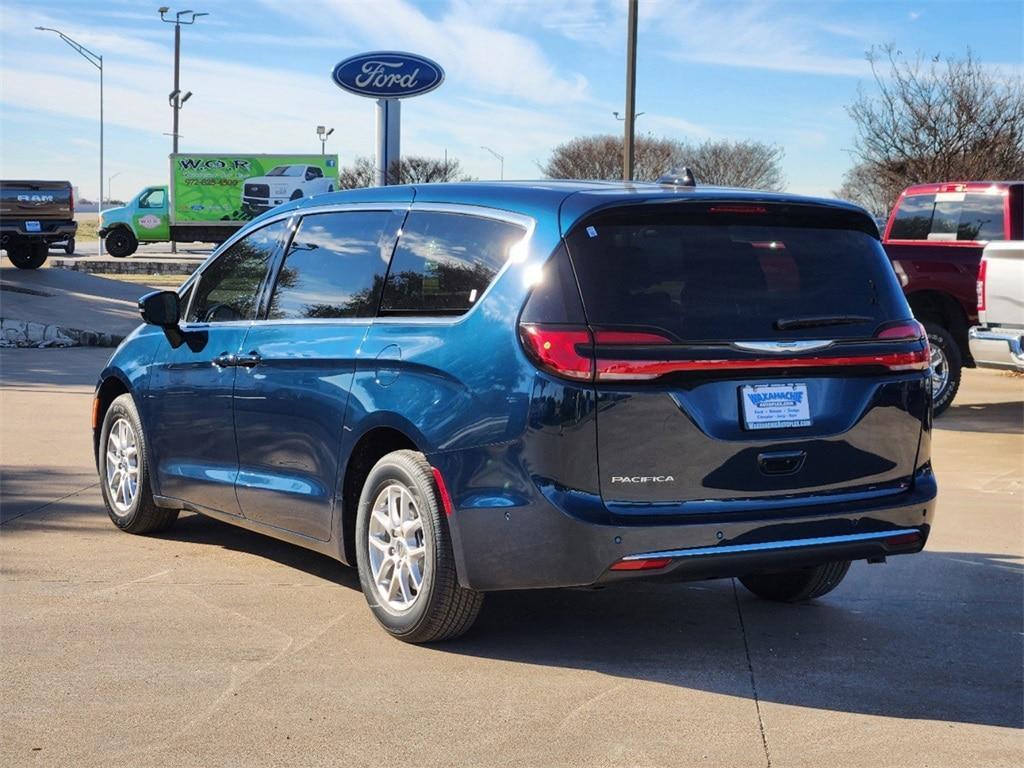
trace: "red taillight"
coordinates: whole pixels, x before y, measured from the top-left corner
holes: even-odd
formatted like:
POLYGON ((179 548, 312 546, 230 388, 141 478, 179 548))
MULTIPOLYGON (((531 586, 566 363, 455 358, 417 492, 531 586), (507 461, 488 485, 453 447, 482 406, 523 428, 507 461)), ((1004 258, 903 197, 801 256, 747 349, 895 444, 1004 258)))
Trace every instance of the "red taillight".
POLYGON ((904 340, 911 341, 925 338, 926 334, 925 330, 921 324, 917 321, 906 321, 884 326, 875 333, 874 338, 882 340, 904 340))
MULTIPOLYGON (((540 367, 560 376, 581 381, 614 382, 652 380, 664 375, 683 372, 702 372, 849 366, 879 366, 895 372, 928 369, 929 356, 926 342, 911 351, 837 354, 843 347, 838 347, 829 354, 795 357, 770 356, 703 359, 673 359, 650 347, 673 346, 673 340, 660 334, 647 332, 597 330, 592 333, 585 328, 523 324, 519 328, 526 352, 540 367)), ((926 333, 920 323, 910 320, 884 326, 874 335, 877 341, 923 341, 926 333)))
POLYGON ((765 214, 767 209, 761 206, 741 205, 722 205, 710 207, 709 212, 715 214, 765 214))
POLYGON ((987 262, 984 258, 980 263, 976 285, 977 297, 977 308, 979 312, 986 310, 986 284, 987 262))
POLYGON ((649 570, 662 569, 671 562, 671 558, 650 558, 646 559, 621 560, 613 564, 609 570, 620 571, 649 570))
POLYGON ((446 516, 451 516, 453 509, 451 497, 445 484, 442 476, 438 468, 432 467, 432 473, 440 495, 442 503, 446 516))
POLYGON ((592 351, 593 341, 590 331, 586 329, 545 327, 537 325, 525 324, 520 326, 521 336, 526 350, 541 367, 561 376, 579 380, 593 380, 593 364, 592 351))
POLYGON ((896 535, 885 539, 885 543, 894 546, 903 546, 918 543, 921 538, 921 534, 917 532, 896 535))
POLYGON ((69 203, 70 213, 73 218, 74 212, 74 196, 73 187, 69 189, 69 203))

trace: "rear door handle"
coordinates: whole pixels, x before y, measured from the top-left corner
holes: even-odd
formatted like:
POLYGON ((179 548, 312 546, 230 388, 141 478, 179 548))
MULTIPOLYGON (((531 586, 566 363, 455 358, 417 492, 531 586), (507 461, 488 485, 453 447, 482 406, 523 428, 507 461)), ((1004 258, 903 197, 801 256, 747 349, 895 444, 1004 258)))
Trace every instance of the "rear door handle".
POLYGON ((235 356, 235 365, 240 367, 251 368, 258 366, 262 360, 257 351, 252 351, 247 354, 235 356))

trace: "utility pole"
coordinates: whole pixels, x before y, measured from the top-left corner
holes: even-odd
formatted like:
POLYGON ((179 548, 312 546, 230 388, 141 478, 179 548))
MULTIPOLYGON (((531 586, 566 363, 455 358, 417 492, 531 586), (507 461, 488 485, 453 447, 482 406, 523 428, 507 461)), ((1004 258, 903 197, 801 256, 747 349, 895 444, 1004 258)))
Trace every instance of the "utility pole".
POLYGON ((635 160, 634 143, 636 110, 635 105, 638 0, 629 0, 626 67, 626 98, 624 128, 623 173, 623 181, 633 181, 635 160))
MULTIPOLYGON (((99 186, 97 206, 98 213, 102 212, 103 206, 104 158, 104 119, 103 74, 103 57, 86 48, 60 31, 52 28, 37 26, 35 30, 53 32, 91 64, 99 70, 99 186)), ((103 250, 102 238, 98 238, 98 255, 102 256, 103 250)))
MULTIPOLYGON (((162 22, 174 24, 175 29, 174 40, 174 69, 173 88, 168 100, 173 112, 172 145, 172 153, 177 154, 179 150, 179 112, 182 106, 192 95, 190 91, 182 96, 180 88, 180 54, 181 24, 194 24, 197 18, 210 14, 188 10, 176 12, 174 21, 164 17, 171 10, 166 5, 157 9, 162 22)), ((171 243, 171 253, 177 253, 176 243, 172 238, 171 243)))

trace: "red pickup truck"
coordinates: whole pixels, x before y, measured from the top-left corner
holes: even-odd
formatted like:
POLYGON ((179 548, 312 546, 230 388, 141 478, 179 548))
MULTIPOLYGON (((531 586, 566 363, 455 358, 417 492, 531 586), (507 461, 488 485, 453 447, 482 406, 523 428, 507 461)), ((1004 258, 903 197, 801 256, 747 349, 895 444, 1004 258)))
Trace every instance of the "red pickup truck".
POLYGON ((924 183, 910 187, 901 194, 885 228, 883 243, 915 316, 926 326, 932 351, 932 378, 935 414, 941 413, 950 405, 959 387, 962 367, 975 367, 968 343, 968 329, 978 322, 977 297, 978 268, 985 245, 988 241, 1024 239, 1024 181, 985 182, 924 183))

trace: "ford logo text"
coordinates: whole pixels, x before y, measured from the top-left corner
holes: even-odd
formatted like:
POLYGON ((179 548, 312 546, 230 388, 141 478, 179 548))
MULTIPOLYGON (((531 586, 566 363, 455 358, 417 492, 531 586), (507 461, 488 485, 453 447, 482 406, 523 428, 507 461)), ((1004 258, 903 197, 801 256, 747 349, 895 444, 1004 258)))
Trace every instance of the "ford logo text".
POLYGON ((438 64, 424 57, 413 54, 400 52, 372 52, 351 57, 338 63, 332 73, 333 80, 342 89, 361 96, 376 98, 404 98, 424 94, 440 86, 444 79, 444 71, 438 64))

